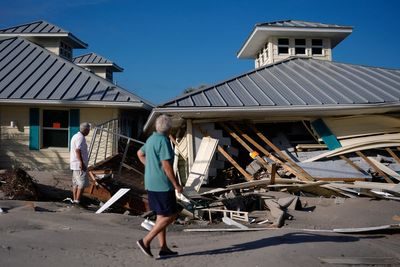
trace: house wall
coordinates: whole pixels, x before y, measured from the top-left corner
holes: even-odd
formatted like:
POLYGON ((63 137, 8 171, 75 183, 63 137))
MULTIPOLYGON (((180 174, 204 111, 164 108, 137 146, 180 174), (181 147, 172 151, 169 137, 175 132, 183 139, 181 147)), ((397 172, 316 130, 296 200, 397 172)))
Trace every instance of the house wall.
MULTIPOLYGON (((69 148, 43 148, 39 150, 29 150, 29 106, 8 106, 2 105, 0 108, 0 168, 9 168, 19 166, 27 169, 36 170, 69 169, 69 148), (16 122, 16 127, 11 127, 11 121, 16 122)), ((88 122, 95 126, 101 123, 118 117, 119 110, 115 108, 80 108, 80 122, 88 122)), ((42 113, 43 109, 62 109, 69 110, 69 108, 64 108, 47 106, 45 107, 38 107, 40 110, 40 125, 42 125, 42 113)), ((89 146, 93 134, 92 130, 86 139, 89 146)), ((109 148, 107 154, 111 154, 112 148, 109 148)))
MULTIPOLYGON (((269 38, 267 45, 263 49, 263 53, 258 55, 255 61, 255 67, 257 68, 269 64, 280 61, 293 56, 296 56, 295 51, 295 38, 289 36, 289 54, 285 54, 279 55, 278 52, 278 38, 287 38, 283 36, 281 37, 273 37, 269 38)), ((301 56, 307 57, 311 57, 317 59, 323 60, 327 60, 332 61, 332 54, 331 43, 329 38, 307 38, 297 37, 300 39, 306 39, 306 54, 301 56), (311 39, 323 39, 323 55, 312 55, 311 48, 311 39)))

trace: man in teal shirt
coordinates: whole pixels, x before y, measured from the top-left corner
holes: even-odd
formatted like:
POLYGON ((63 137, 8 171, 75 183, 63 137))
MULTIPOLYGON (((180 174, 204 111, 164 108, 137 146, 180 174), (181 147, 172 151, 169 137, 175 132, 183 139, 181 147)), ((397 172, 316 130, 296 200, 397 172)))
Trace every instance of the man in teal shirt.
POLYGON ((172 256, 179 254, 170 250, 167 245, 166 238, 166 228, 175 220, 177 213, 177 207, 175 195, 175 189, 179 194, 183 190, 181 185, 177 181, 174 174, 172 166, 174 155, 168 136, 171 129, 172 123, 171 119, 165 115, 160 115, 156 121, 156 131, 147 140, 144 146, 138 150, 137 154, 140 160, 145 166, 145 188, 148 193, 148 199, 151 210, 155 211, 157 215, 156 223, 150 232, 142 239, 137 241, 137 244, 146 255, 153 257, 150 248, 151 241, 157 236, 160 244, 160 248, 159 257, 172 256))

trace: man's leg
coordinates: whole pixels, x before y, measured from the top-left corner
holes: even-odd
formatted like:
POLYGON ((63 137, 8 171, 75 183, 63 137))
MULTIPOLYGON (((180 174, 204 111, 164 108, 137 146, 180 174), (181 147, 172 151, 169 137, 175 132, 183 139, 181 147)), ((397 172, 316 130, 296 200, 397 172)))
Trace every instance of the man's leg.
POLYGON ((83 188, 76 187, 76 198, 73 200, 80 202, 81 197, 83 190, 83 188))
POLYGON ((78 187, 73 185, 72 189, 73 197, 74 202, 77 198, 77 193, 78 187))
MULTIPOLYGON (((172 223, 175 217, 175 215, 169 216, 157 215, 156 223, 155 224, 150 232, 143 238, 143 242, 146 247, 149 247, 151 241, 163 231, 165 231, 167 226, 172 223)), ((165 245, 166 240, 165 238, 165 234, 161 236, 161 240, 159 237, 160 245, 161 246, 165 245)))

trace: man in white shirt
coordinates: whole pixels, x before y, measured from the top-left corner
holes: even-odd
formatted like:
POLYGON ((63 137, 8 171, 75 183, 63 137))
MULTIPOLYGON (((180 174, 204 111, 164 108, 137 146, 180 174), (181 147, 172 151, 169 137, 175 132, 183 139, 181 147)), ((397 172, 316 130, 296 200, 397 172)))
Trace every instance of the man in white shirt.
POLYGON ((85 122, 80 125, 80 131, 73 136, 71 140, 70 159, 70 168, 73 172, 72 177, 72 184, 73 202, 78 205, 84 188, 88 186, 87 170, 88 160, 88 150, 86 141, 85 136, 89 135, 90 129, 90 124, 85 122))

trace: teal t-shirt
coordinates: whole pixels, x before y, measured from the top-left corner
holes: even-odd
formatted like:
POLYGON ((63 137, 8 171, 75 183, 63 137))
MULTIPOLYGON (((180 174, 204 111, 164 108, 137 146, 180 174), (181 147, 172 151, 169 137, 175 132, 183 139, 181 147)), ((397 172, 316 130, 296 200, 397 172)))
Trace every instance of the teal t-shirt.
POLYGON ((174 189, 172 184, 169 180, 164 171, 161 161, 164 160, 169 160, 172 164, 174 157, 174 153, 172 149, 171 145, 168 139, 165 135, 156 132, 152 132, 154 133, 149 137, 144 145, 139 149, 144 153, 146 157, 145 174, 145 189, 150 191, 163 192, 169 191, 174 189))

